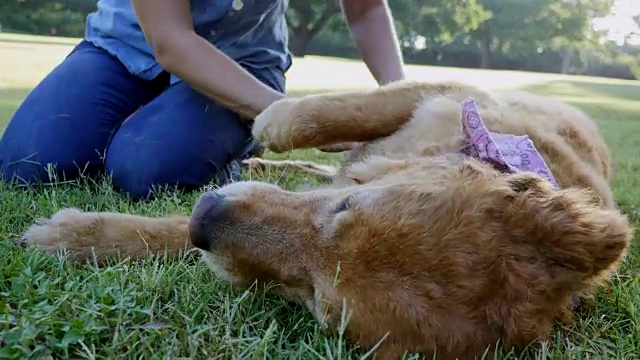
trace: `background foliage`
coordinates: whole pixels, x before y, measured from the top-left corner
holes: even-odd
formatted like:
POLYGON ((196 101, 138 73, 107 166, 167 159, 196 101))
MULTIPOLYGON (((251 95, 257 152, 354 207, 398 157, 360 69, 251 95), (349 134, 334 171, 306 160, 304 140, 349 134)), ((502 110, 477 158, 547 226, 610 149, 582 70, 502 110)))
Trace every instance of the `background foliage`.
MULTIPOLYGON (((602 76, 629 79, 640 78, 640 47, 627 44, 619 45, 605 39, 605 34, 594 30, 591 24, 592 19, 607 16, 611 11, 614 0, 394 0, 390 2, 404 53, 408 63, 478 68, 505 69, 602 76)), ((346 57, 358 57, 341 15, 338 0, 291 0, 287 16, 290 27, 291 49, 298 57, 309 54, 346 57)), ((58 36, 81 37, 83 32, 86 15, 96 8, 96 0, 2 0, 0 4, 0 21, 5 31, 47 35, 55 28, 58 36)), ((640 34, 640 14, 635 17, 638 24, 636 35, 640 34)))

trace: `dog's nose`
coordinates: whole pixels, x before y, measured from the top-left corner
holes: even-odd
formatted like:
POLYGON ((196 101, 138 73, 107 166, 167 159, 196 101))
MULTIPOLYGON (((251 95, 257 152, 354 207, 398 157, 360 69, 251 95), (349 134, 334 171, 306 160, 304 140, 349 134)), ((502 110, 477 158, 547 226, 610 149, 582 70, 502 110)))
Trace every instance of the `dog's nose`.
POLYGON ((207 192, 200 197, 193 209, 189 224, 189 233, 191 242, 194 246, 203 250, 210 250, 213 230, 217 223, 224 214, 226 210, 225 198, 221 195, 211 192, 207 192))

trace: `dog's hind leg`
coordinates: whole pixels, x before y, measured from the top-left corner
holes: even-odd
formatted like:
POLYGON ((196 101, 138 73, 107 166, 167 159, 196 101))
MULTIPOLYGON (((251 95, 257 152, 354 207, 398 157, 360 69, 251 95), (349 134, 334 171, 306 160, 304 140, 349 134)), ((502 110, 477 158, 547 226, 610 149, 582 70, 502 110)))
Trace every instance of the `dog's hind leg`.
POLYGON ((327 165, 323 165, 312 162, 295 160, 268 160, 260 158, 251 158, 243 161, 243 165, 247 168, 251 170, 259 169, 264 171, 268 168, 274 168, 282 170, 293 170, 319 177, 325 180, 332 180, 337 172, 337 168, 327 165))

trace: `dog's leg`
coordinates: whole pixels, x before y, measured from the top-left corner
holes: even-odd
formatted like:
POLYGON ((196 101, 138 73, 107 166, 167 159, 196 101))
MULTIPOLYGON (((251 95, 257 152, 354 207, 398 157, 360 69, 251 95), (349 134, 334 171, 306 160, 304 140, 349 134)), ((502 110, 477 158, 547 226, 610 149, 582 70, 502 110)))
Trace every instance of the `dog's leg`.
POLYGON ((332 180, 337 172, 337 168, 327 165, 323 165, 305 161, 291 160, 270 160, 258 158, 251 158, 243 161, 243 165, 247 168, 251 170, 259 169, 263 170, 271 167, 282 170, 288 170, 290 169, 299 171, 308 174, 319 177, 326 180, 332 180))
POLYGON ((31 245, 48 253, 54 253, 64 248, 72 261, 82 261, 95 258, 99 264, 107 258, 119 255, 131 258, 139 258, 147 254, 162 254, 166 251, 168 255, 174 257, 184 251, 192 248, 189 238, 188 224, 189 217, 181 217, 151 218, 133 215, 105 212, 82 212, 75 209, 64 209, 57 212, 49 219, 40 219, 27 230, 20 241, 26 245, 31 245))
POLYGON ((298 99, 286 98, 271 105, 256 118, 253 127, 253 135, 265 146, 276 153, 296 149, 321 147, 343 142, 365 142, 390 135, 409 120, 418 102, 430 94, 446 92, 448 84, 428 84, 417 82, 402 81, 377 88, 373 90, 329 93, 306 96, 298 99))

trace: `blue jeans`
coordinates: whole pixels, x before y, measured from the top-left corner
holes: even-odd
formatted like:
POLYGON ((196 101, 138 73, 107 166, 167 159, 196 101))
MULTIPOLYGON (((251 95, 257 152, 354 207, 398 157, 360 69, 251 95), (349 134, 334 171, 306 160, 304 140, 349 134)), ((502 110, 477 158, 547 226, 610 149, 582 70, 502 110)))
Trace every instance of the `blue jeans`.
MULTIPOLYGON (((75 179, 81 174, 89 176, 105 172, 111 176, 115 188, 136 198, 148 197, 151 189, 160 186, 169 186, 192 191, 212 181, 222 184, 229 180, 230 167, 238 170, 239 160, 247 155, 255 145, 249 127, 240 123, 238 115, 201 95, 183 81, 169 86, 169 74, 164 73, 152 80, 145 80, 130 74, 118 60, 103 50, 86 41, 79 44, 26 98, 12 118, 0 142, 0 164, 3 180, 25 185, 75 179), (55 165, 54 172, 48 171, 47 164, 55 165)), ((275 69, 246 70, 279 92, 284 92, 284 73, 275 69)))

